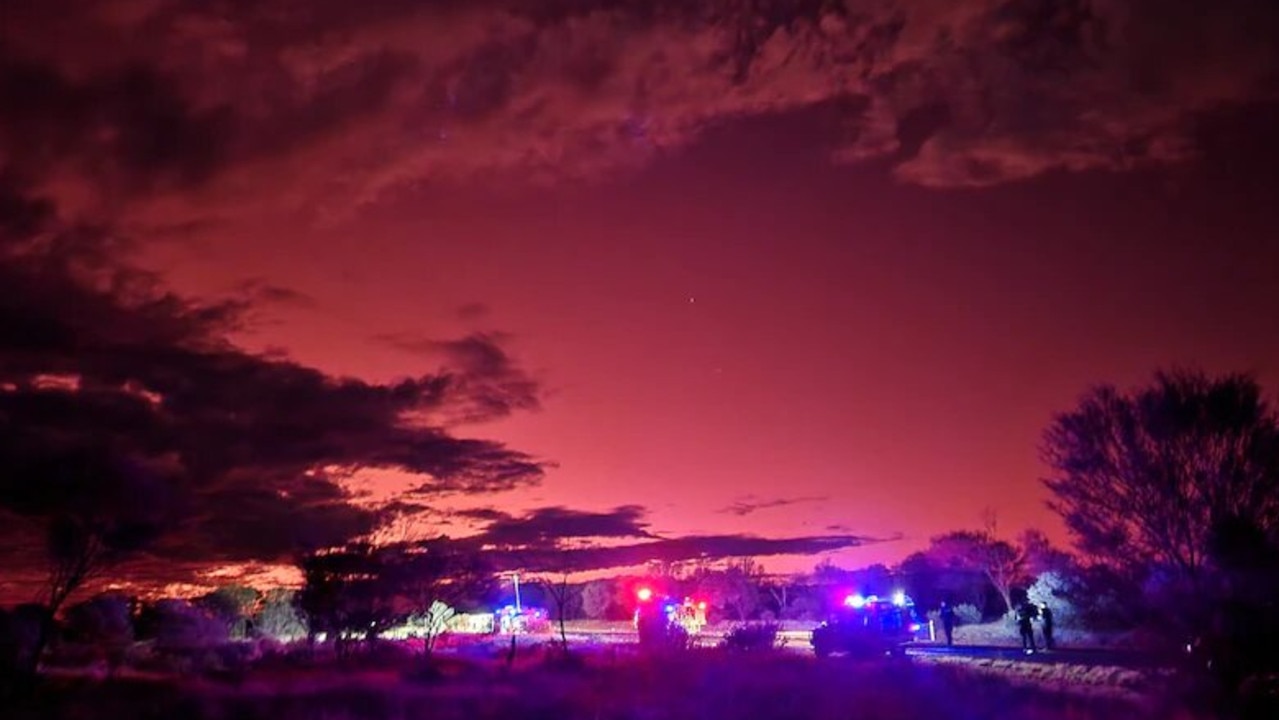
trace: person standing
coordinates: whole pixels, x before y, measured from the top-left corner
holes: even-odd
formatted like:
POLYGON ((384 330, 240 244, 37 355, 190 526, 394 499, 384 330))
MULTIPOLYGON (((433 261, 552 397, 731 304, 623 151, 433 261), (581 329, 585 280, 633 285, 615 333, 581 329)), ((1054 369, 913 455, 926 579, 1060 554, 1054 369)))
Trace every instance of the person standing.
POLYGON ((953 646, 953 634, 955 623, 955 611, 948 601, 942 601, 940 609, 940 616, 946 640, 947 646, 953 646))
POLYGON ((1045 650, 1051 650, 1055 649, 1054 629, 1054 620, 1052 611, 1048 604, 1044 603, 1041 608, 1040 612, 1041 622, 1041 627, 1044 643, 1045 650))
POLYGON ((1032 654, 1037 649, 1036 646, 1033 627, 1033 619, 1036 613, 1034 606, 1027 602, 1021 605, 1018 611, 1018 627, 1021 638, 1023 650, 1028 654, 1032 654))

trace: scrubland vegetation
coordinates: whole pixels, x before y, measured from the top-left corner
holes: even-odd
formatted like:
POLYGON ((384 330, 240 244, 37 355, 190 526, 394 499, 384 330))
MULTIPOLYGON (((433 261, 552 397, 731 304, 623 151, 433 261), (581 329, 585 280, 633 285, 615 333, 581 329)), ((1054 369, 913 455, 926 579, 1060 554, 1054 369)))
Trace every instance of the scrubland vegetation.
POLYGON ((275 720, 372 720, 520 718, 594 719, 771 718, 911 718, 945 720, 952 718, 995 718, 1041 720, 1094 717, 1154 718, 1201 717, 1177 706, 1179 698, 1159 693, 1141 698, 1072 692, 953 667, 928 664, 824 661, 800 655, 739 653, 708 650, 665 656, 644 656, 618 649, 579 653, 568 663, 555 651, 524 651, 509 666, 501 656, 442 661, 431 675, 417 672, 413 660, 392 650, 363 657, 344 669, 317 658, 279 658, 262 662, 254 674, 241 678, 166 680, 122 679, 108 682, 54 678, 46 681, 11 718, 18 720, 41 718, 153 718, 275 720))

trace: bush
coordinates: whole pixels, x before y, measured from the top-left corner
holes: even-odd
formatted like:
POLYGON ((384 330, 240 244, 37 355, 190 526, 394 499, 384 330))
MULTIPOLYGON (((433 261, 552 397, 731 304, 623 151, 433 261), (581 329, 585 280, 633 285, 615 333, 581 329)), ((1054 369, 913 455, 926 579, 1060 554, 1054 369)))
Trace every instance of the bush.
POLYGON ((965 603, 954 607, 957 625, 965 625, 980 624, 982 621, 982 612, 976 605, 965 603))
MULTIPOLYGON (((122 595, 103 594, 68 608, 65 618, 64 637, 68 642, 79 646, 80 656, 84 661, 105 660, 109 671, 114 671, 124 662, 127 649, 134 643, 134 630, 131 613, 131 601, 122 595)), ((59 654, 66 660, 69 648, 62 647, 59 654)))
MULTIPOLYGON (((957 626, 981 624, 983 619, 981 611, 976 605, 966 603, 954 606, 955 618, 955 625, 957 626)), ((939 633, 941 632, 943 627, 939 609, 928 611, 927 617, 939 633)))
POLYGON ((1048 571, 1041 574, 1026 591, 1027 600, 1038 606, 1047 605, 1052 609, 1055 623, 1060 627, 1070 627, 1076 624, 1078 611, 1071 597, 1071 586, 1066 574, 1059 571, 1048 571))
POLYGON ((233 639, 242 640, 250 637, 252 625, 251 619, 257 612, 262 596, 258 591, 251 587, 232 585, 226 585, 218 588, 212 592, 196 600, 194 604, 204 610, 209 614, 222 620, 228 626, 229 636, 233 639))
POLYGON ((0 608, 0 677, 9 672, 33 670, 37 664, 34 656, 43 626, 50 621, 47 609, 42 605, 32 603, 17 606, 9 613, 0 608))
POLYGON ((1054 618, 1059 626, 1068 626, 1091 631, 1106 631, 1129 630, 1140 624, 1144 611, 1141 600, 1143 596, 1141 589, 1105 567, 1097 566, 1044 573, 1026 593, 1033 602, 1046 602, 1054 609, 1054 618))
POLYGON ((203 649, 225 644, 229 638, 229 628, 223 620, 202 609, 182 600, 165 599, 157 602, 152 609, 153 631, 157 648, 163 650, 182 650, 203 649))
POLYGON ((778 639, 779 625, 774 622, 764 622, 734 627, 722 642, 721 646, 728 650, 741 651, 754 651, 771 650, 778 647, 778 639))
POLYGON ((295 603, 296 592, 286 589, 275 589, 266 593, 257 614, 253 617, 254 629, 259 636, 280 641, 291 641, 300 639, 306 636, 308 631, 307 625, 295 603))
POLYGON ((130 645, 134 639, 130 600, 124 596, 112 594, 103 594, 68 608, 65 618, 65 634, 66 640, 106 648, 130 645))

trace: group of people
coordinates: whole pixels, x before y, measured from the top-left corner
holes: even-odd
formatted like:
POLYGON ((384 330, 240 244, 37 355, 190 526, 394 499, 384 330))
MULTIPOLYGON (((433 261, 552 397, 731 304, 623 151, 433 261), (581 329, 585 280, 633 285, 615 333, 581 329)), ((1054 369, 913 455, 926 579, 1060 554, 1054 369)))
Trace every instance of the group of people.
POLYGON ((1043 639, 1043 648, 1047 650, 1055 650, 1054 627, 1054 620, 1051 608, 1046 604, 1039 605, 1026 601, 1019 606, 1017 612, 1017 622, 1023 650, 1028 654, 1034 653, 1038 648, 1035 637, 1034 624, 1038 621, 1043 639))
MULTIPOLYGON (((1055 649, 1053 610, 1045 603, 1040 606, 1026 600, 1017 609, 1017 622, 1023 648, 1029 655, 1039 649, 1036 642, 1034 624, 1038 621, 1043 640, 1043 648, 1047 650, 1055 649)), ((956 619, 954 607, 944 600, 940 607, 940 618, 947 645, 953 646, 953 633, 956 619)))

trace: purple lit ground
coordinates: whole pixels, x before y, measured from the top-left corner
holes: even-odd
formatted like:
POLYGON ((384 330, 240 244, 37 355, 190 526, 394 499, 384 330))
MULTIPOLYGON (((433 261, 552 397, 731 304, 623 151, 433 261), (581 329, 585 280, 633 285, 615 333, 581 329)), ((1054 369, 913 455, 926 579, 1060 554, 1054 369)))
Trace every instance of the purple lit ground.
POLYGON ((102 683, 64 680, 40 718, 169 717, 178 712, 186 720, 227 717, 290 720, 321 717, 329 720, 479 718, 811 718, 988 718, 1040 720, 1117 717, 1133 720, 1170 716, 1171 710, 1156 687, 1147 692, 1079 692, 1080 683, 1061 682, 1061 673, 1004 673, 996 662, 969 667, 952 663, 823 661, 796 654, 733 655, 715 651, 695 651, 672 658, 642 658, 631 648, 578 648, 572 663, 557 662, 541 643, 524 647, 511 667, 505 667, 502 648, 488 646, 489 657, 450 658, 441 662, 442 677, 412 680, 413 657, 383 657, 360 665, 361 670, 266 668, 232 682, 139 679, 102 683))

